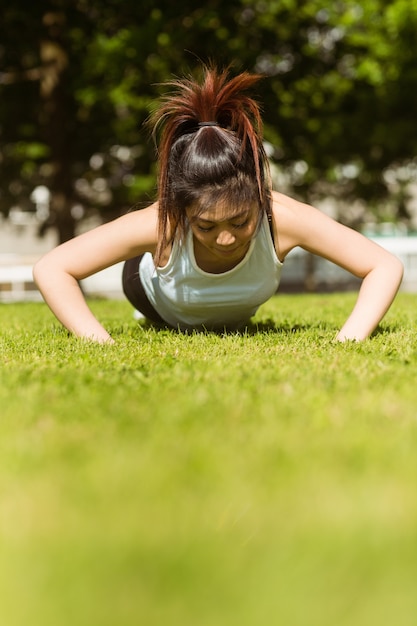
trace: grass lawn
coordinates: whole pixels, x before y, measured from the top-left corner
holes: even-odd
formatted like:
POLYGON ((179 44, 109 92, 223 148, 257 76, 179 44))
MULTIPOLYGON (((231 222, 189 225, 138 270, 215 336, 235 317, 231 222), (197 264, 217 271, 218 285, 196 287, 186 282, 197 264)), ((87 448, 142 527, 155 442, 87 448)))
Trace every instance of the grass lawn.
POLYGON ((129 305, 122 301, 92 301, 91 307, 117 340, 114 346, 93 345, 68 336, 43 304, 0 305, 1 380, 0 391, 0 625, 9 626, 416 626, 417 614, 417 295, 401 293, 374 337, 362 343, 337 344, 332 341, 354 303, 355 294, 307 295, 279 295, 261 308, 251 327, 244 334, 179 334, 135 323, 129 305))

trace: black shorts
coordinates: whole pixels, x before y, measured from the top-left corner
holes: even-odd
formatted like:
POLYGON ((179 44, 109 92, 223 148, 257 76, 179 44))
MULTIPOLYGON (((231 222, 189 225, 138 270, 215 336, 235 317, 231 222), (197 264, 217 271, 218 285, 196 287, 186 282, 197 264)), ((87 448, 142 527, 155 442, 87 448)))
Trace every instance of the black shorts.
POLYGON ((124 293, 129 302, 149 320, 155 323, 166 326, 167 324, 153 307, 148 298, 141 282, 139 271, 139 265, 144 255, 140 255, 125 262, 122 273, 122 285, 124 293))

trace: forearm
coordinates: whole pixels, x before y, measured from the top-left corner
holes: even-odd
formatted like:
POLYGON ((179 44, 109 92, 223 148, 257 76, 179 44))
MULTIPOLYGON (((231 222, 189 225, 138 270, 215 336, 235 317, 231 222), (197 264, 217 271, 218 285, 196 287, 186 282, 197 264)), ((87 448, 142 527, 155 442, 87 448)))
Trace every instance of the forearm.
POLYGON ((400 261, 396 257, 392 257, 389 263, 379 266, 372 270, 363 280, 354 309, 344 325, 336 337, 338 341, 353 340, 362 340, 368 337, 373 332, 388 310, 396 295, 402 279, 403 271, 403 267, 400 261))
POLYGON ((55 316, 67 329, 78 337, 92 340, 101 343, 108 342, 112 343, 113 339, 92 313, 87 304, 78 283, 76 279, 67 274, 44 270, 39 264, 34 269, 34 279, 45 301, 55 316))

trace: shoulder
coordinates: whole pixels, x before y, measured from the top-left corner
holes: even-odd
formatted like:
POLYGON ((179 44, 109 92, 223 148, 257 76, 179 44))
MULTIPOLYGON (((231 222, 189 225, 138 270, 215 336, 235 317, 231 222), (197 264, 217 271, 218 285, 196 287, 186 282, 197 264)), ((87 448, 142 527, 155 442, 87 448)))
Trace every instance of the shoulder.
POLYGON ((287 224, 290 225, 292 221, 297 220, 304 219, 307 217, 317 217, 321 212, 308 204, 295 199, 282 193, 273 190, 272 195, 272 209, 274 218, 280 221, 283 225, 287 224))
POLYGON ((295 247, 300 247, 312 253, 334 259, 339 258, 339 248, 348 246, 352 248, 360 246, 369 246, 369 242, 363 236, 335 220, 322 211, 308 204, 299 201, 280 193, 273 192, 273 211, 274 225, 277 238, 277 247, 281 260, 295 247))
POLYGON ((56 247, 41 258, 37 265, 38 269, 43 266, 48 272, 51 267, 61 269, 79 280, 95 273, 100 270, 148 251, 154 252, 157 242, 157 205, 154 204, 144 209, 130 212, 112 221, 105 223, 78 236, 56 247))
POLYGON ((379 263, 386 262, 392 255, 375 243, 356 231, 340 223, 314 207, 278 193, 273 193, 273 213, 277 252, 281 261, 295 247, 299 246, 307 251, 327 259, 341 266, 357 276, 363 277, 374 267, 379 263))
POLYGON ((298 246, 304 247, 308 246, 314 231, 318 232, 323 228, 328 226, 329 221, 334 222, 319 210, 306 203, 302 202, 284 194, 274 191, 272 194, 272 209, 275 239, 277 243, 277 250, 279 257, 282 261, 290 250, 298 246))
POLYGON ((84 248, 96 247, 106 253, 111 259, 122 260, 148 252, 154 252, 157 244, 158 228, 158 205, 155 203, 145 208, 129 211, 120 217, 104 224, 78 237, 74 241, 84 248))
POLYGON ((137 209, 133 209, 118 218, 120 222, 131 225, 137 223, 143 226, 156 227, 158 222, 158 202, 156 202, 144 208, 137 209))
POLYGON ((158 235, 158 204, 157 202, 145 208, 132 210, 110 223, 109 226, 116 237, 121 237, 122 240, 130 241, 133 247, 138 246, 141 253, 144 249, 153 252, 157 243, 158 235))

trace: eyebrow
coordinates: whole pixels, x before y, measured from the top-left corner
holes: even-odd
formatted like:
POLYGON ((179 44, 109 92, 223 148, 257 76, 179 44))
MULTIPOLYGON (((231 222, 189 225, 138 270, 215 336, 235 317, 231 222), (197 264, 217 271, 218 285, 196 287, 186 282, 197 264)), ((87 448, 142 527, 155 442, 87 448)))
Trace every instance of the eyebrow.
POLYGON ((208 224, 211 223, 215 223, 218 221, 232 221, 249 215, 250 214, 250 210, 245 210, 243 211, 230 217, 226 217, 226 219, 222 220, 209 220, 199 216, 196 217, 196 220, 198 220, 208 224))

